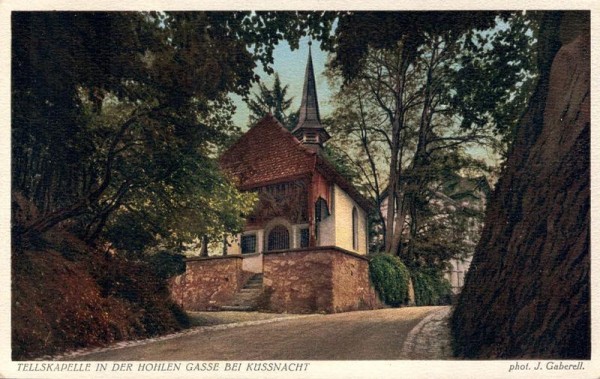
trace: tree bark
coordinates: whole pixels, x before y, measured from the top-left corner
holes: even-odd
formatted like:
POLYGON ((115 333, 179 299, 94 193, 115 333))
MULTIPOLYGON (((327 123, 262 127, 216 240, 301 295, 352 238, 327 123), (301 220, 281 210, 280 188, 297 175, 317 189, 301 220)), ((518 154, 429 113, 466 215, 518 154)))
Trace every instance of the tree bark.
POLYGON ((521 358, 554 359, 590 359, 590 322, 590 49, 589 12, 549 12, 544 14, 539 40, 540 78, 528 110, 522 119, 504 171, 497 185, 487 211, 484 229, 452 319, 455 354, 459 357, 493 359, 521 358))

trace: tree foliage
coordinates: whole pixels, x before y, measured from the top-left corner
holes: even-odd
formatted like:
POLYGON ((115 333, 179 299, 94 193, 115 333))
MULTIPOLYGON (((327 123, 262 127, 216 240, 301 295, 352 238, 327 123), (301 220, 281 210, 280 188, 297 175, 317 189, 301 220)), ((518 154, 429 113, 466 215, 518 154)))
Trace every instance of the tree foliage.
POLYGON ((108 225, 115 225, 117 213, 143 226, 148 235, 174 237, 180 243, 199 235, 222 235, 223 229, 239 229, 245 212, 251 209, 252 198, 237 192, 232 184, 220 175, 214 160, 229 135, 237 130, 230 119, 234 108, 228 97, 229 93, 248 94, 251 83, 257 79, 253 71, 258 61, 269 67, 273 45, 283 37, 277 26, 265 21, 275 16, 269 13, 259 15, 246 12, 124 12, 118 13, 72 12, 33 13, 15 12, 12 17, 12 91, 13 101, 12 124, 12 187, 39 208, 40 217, 14 229, 19 237, 43 232, 64 221, 90 242, 96 241, 108 225))
MULTIPOLYGON (((338 20, 337 28, 333 34, 326 27, 314 28, 313 34, 323 41, 323 46, 334 54, 333 66, 341 70, 343 78, 347 81, 353 81, 364 67, 365 61, 371 50, 391 50, 396 49, 399 41, 407 47, 402 53, 402 59, 410 63, 419 55, 418 50, 422 45, 426 44, 427 36, 445 34, 452 40, 457 40, 464 36, 471 37, 476 30, 486 30, 494 26, 495 18, 507 14, 491 11, 459 11, 455 12, 435 11, 422 12, 414 11, 405 12, 339 12, 332 14, 323 14, 316 16, 327 19, 333 17, 338 20)), ((327 22, 322 24, 327 27, 327 22)))
POLYGON ((411 276, 415 294, 415 305, 419 306, 449 304, 451 293, 451 287, 449 282, 443 278, 440 272, 435 270, 421 270, 417 271, 413 271, 411 276))
POLYGON ((371 280, 381 299, 386 304, 396 307, 406 303, 408 299, 408 290, 410 278, 410 273, 401 260, 397 257, 385 254, 379 254, 372 257, 369 263, 369 271, 371 280))
POLYGON ((254 93, 253 98, 249 99, 247 103, 250 112, 249 121, 249 126, 253 125, 267 114, 270 113, 284 126, 289 130, 293 129, 296 125, 298 118, 298 112, 290 113, 289 109, 294 98, 287 98, 287 92, 289 85, 282 85, 278 73, 274 73, 274 80, 272 88, 268 88, 266 84, 259 82, 258 93, 254 93))
MULTIPOLYGON (((513 121, 523 111, 531 83, 535 78, 530 50, 534 26, 531 20, 519 14, 467 13, 462 12, 414 14, 408 12, 399 14, 375 13, 347 15, 340 18, 329 71, 330 80, 343 86, 336 98, 334 133, 340 138, 338 145, 353 162, 370 196, 379 204, 386 202, 388 211, 375 216, 384 235, 385 251, 403 256, 409 264, 419 266, 425 264, 443 269, 443 261, 459 252, 472 251, 472 242, 464 236, 473 229, 473 222, 481 219, 483 208, 474 213, 472 207, 464 207, 444 185, 463 177, 475 180, 488 172, 486 165, 469 157, 467 148, 485 145, 498 148, 501 144, 501 136, 509 136, 513 121), (376 33, 369 25, 376 21, 381 25, 376 33), (434 206, 435 202, 447 204, 442 207, 434 206), (345 24, 344 17, 354 22, 345 24)), ((470 194, 481 197, 481 191, 474 188, 470 194)))

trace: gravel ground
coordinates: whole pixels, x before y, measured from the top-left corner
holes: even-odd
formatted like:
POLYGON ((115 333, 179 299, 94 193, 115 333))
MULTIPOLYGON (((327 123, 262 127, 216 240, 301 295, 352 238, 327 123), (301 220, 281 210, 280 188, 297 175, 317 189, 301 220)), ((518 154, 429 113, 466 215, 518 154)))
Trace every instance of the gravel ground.
MULTIPOLYGON (((229 312, 216 312, 198 315, 202 321, 208 316, 217 317, 222 322, 229 320, 230 324, 195 327, 178 334, 141 341, 123 343, 107 348, 81 352, 59 358, 66 360, 162 361, 197 360, 350 360, 427 359, 440 359, 436 351, 420 350, 419 358, 415 357, 413 349, 403 349, 406 340, 412 330, 418 325, 427 325, 426 329, 420 328, 414 338, 420 337, 428 328, 426 335, 432 337, 443 324, 436 321, 437 317, 428 319, 424 324, 420 324, 427 316, 446 307, 407 307, 401 308, 351 312, 327 315, 285 315, 267 314, 269 319, 233 322, 244 317, 262 317, 266 314, 229 312)), ((430 341, 419 341, 426 344, 430 341)))
POLYGON ((404 344, 402 355, 409 359, 433 359, 442 360, 455 359, 452 354, 450 328, 449 327, 449 319, 451 315, 451 306, 446 306, 432 312, 414 327, 408 335, 404 344))

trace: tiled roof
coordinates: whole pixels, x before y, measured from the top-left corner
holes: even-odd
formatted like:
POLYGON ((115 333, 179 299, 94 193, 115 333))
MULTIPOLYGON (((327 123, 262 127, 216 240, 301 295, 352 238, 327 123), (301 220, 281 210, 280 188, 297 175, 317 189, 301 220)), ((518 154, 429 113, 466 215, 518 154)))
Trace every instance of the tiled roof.
POLYGON ((317 169, 327 178, 336 183, 343 189, 362 207, 367 211, 373 205, 365 198, 347 181, 341 176, 329 162, 312 150, 305 146, 285 128, 271 115, 267 115, 242 136, 237 142, 224 152, 219 161, 222 169, 239 180, 238 186, 242 189, 249 189, 265 185, 291 180, 310 175, 317 169))
POLYGON ((271 115, 267 115, 255 125, 221 156, 220 161, 221 168, 239 179, 241 188, 251 188, 287 179, 297 178, 303 175, 308 175, 314 170, 316 153, 303 146, 300 142, 271 115))

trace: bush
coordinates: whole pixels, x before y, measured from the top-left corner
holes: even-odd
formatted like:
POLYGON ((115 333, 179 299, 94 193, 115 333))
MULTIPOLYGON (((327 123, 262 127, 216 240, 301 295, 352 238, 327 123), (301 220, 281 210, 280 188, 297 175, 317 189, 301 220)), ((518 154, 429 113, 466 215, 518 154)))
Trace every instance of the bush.
POLYGON ((173 332, 189 326, 187 316, 172 300, 165 280, 157 275, 148 263, 128 259, 118 254, 106 254, 92 249, 73 238, 53 232, 56 241, 45 244, 60 246, 62 251, 47 248, 43 250, 24 250, 14 245, 12 259, 12 359, 17 360, 28 359, 76 348, 107 345, 115 341, 142 338, 173 332))
POLYGON ((95 272, 96 278, 104 297, 115 298, 126 304, 132 309, 136 309, 136 313, 139 317, 139 333, 143 336, 152 336, 178 330, 189 325, 181 315, 172 313, 177 308, 172 302, 166 280, 156 275, 154 268, 144 261, 129 260, 117 254, 112 256, 108 256, 101 262, 100 269, 95 272))
POLYGON ((408 292, 410 275, 408 270, 398 257, 393 256, 386 254, 378 254, 371 259, 369 265, 370 278, 381 299, 385 304, 396 307, 406 303, 408 299, 408 292))
POLYGON ((155 254, 145 256, 144 259, 151 267, 155 274, 161 279, 166 280, 174 276, 184 273, 186 269, 185 256, 181 254, 166 252, 168 251, 161 251, 155 254))
POLYGON ((411 274, 415 296, 415 303, 417 306, 449 304, 451 295, 451 287, 449 282, 444 278, 440 272, 433 270, 416 270, 411 274))

